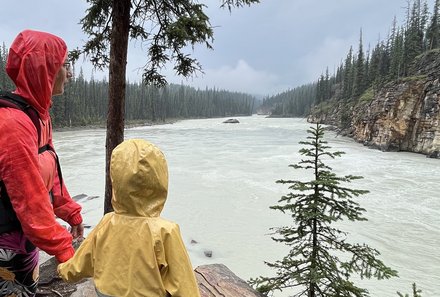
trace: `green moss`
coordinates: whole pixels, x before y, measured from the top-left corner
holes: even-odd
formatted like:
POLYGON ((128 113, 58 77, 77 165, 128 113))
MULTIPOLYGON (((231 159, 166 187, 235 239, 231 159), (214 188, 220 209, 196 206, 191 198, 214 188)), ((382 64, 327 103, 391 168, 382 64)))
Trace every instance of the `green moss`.
POLYGON ((425 57, 431 54, 436 54, 440 53, 440 48, 437 48, 430 50, 422 53, 415 57, 415 60, 420 60, 420 59, 425 57))
POLYGON ((374 92, 373 87, 369 87, 361 96, 360 95, 359 102, 363 103, 365 102, 369 102, 373 100, 374 96, 374 92))
POLYGON ((402 78, 401 81, 404 82, 414 81, 419 80, 426 79, 427 77, 427 75, 418 75, 414 76, 411 76, 402 78))
MULTIPOLYGON (((325 101, 314 107, 311 113, 311 114, 315 116, 328 115, 334 114, 336 111, 340 109, 341 101, 336 100, 332 99, 332 100, 325 101)), ((345 107, 342 108, 345 109, 345 107)))

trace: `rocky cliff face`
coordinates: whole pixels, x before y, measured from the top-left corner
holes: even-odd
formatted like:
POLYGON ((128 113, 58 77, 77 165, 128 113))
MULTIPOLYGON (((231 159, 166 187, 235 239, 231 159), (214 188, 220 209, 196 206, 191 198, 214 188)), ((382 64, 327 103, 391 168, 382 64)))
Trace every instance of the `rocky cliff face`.
POLYGON ((309 121, 333 125, 339 128, 343 134, 350 136, 366 145, 378 148, 387 151, 405 151, 421 153, 434 158, 440 158, 440 51, 432 51, 416 59, 408 77, 389 83, 376 93, 371 100, 361 100, 355 104, 350 104, 338 102, 331 104, 331 108, 323 114, 316 113, 309 117, 309 121))
POLYGON ((383 150, 408 151, 413 152, 422 153, 432 157, 440 157, 440 114, 439 110, 440 104, 439 96, 440 84, 438 79, 418 79, 411 81, 403 81, 394 83, 381 90, 371 103, 354 109, 356 113, 353 117, 351 125, 352 129, 352 136, 358 141, 362 142, 367 145, 379 148, 383 150))

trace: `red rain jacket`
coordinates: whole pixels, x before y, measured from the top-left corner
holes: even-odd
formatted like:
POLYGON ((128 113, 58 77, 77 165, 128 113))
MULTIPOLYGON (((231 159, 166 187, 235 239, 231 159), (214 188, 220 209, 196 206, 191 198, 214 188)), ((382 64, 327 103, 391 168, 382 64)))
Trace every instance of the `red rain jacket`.
POLYGON ((13 207, 21 223, 24 234, 34 245, 51 255, 55 255, 60 262, 66 261, 73 255, 72 238, 69 232, 56 221, 55 215, 67 222, 72 226, 82 223, 81 206, 71 198, 63 184, 61 188, 55 160, 55 154, 49 150, 39 155, 37 149, 49 143, 53 148, 52 137, 52 129, 49 111, 54 80, 66 57, 67 48, 63 40, 48 33, 26 30, 19 34, 10 48, 6 70, 16 86, 14 93, 20 95, 32 106, 37 110, 41 119, 41 128, 40 143, 38 143, 37 130, 28 116, 20 110, 11 108, 0 108, 0 178, 4 183, 13 207), (53 194, 53 203, 51 203, 48 192, 51 190, 53 194))

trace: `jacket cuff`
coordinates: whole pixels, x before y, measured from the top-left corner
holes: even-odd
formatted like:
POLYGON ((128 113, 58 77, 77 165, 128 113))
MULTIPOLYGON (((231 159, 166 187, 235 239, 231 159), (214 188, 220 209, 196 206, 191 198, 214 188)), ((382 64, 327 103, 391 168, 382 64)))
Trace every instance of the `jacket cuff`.
POLYGON ((69 222, 68 223, 72 226, 76 226, 82 223, 83 221, 82 217, 80 213, 78 213, 76 214, 70 218, 69 222))
POLYGON ((60 254, 58 254, 55 256, 59 263, 63 263, 67 261, 68 260, 73 257, 74 253, 74 251, 73 247, 70 247, 69 249, 65 251, 60 254))

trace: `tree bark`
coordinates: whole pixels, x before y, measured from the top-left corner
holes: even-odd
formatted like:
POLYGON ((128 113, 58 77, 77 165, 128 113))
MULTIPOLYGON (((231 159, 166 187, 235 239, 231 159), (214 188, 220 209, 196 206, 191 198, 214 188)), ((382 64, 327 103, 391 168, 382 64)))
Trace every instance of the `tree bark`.
POLYGON ((109 96, 107 120, 106 147, 106 177, 105 190, 104 213, 105 214, 114 210, 111 204, 112 190, 110 175, 110 162, 111 154, 114 148, 123 141, 124 137, 125 92, 126 88, 126 71, 130 16, 131 0, 114 0, 112 3, 112 28, 110 42, 109 88, 109 96))

